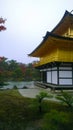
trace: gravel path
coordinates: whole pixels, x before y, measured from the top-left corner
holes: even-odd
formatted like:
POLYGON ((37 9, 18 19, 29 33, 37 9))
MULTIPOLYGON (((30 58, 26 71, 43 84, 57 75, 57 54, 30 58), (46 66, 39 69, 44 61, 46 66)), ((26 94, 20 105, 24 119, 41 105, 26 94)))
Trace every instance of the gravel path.
POLYGON ((45 98, 48 100, 57 101, 59 101, 55 98, 56 94, 51 92, 50 89, 46 89, 40 88, 36 87, 38 88, 34 88, 22 89, 18 89, 18 90, 22 96, 30 98, 35 98, 37 94, 38 95, 40 92, 44 91, 49 93, 47 94, 54 96, 51 98, 45 98))
POLYGON ((30 88, 26 89, 19 89, 20 94, 23 96, 31 98, 35 98, 37 94, 38 94, 42 91, 43 91, 45 90, 38 88, 40 89, 36 88, 30 88))

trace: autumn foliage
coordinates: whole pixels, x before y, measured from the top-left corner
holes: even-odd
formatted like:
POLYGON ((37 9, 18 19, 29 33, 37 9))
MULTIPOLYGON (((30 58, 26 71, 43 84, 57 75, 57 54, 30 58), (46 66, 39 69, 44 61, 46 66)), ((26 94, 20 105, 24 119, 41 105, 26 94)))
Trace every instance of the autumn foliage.
POLYGON ((5 57, 0 57, 0 82, 3 81, 12 81, 10 80, 15 81, 27 81, 38 80, 40 76, 39 77, 39 73, 38 70, 37 70, 33 67, 33 63, 30 63, 26 65, 27 64, 21 63, 16 62, 18 61, 13 60, 9 60, 5 57))
POLYGON ((0 27, 0 31, 2 31, 6 30, 6 28, 3 24, 5 23, 6 19, 3 19, 1 16, 0 21, 0 25, 1 23, 0 27))

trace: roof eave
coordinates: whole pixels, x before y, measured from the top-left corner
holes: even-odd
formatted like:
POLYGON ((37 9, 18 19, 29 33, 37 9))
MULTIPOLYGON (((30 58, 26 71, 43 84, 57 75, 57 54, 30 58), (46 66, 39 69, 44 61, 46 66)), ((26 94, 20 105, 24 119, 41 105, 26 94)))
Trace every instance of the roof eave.
POLYGON ((73 40, 73 38, 66 37, 58 35, 54 33, 55 31, 60 25, 63 21, 65 17, 70 16, 72 16, 73 18, 73 14, 72 14, 66 10, 63 17, 62 18, 55 28, 50 32, 47 31, 45 36, 42 38, 44 38, 40 44, 39 43, 39 47, 38 45, 36 49, 35 47, 35 51, 34 49, 30 54, 27 55, 29 56, 38 57, 33 54, 39 49, 37 48, 40 48, 42 46, 49 37, 49 36, 58 38, 66 40, 73 40))
POLYGON ((73 17, 73 13, 72 15, 71 12, 69 12, 66 10, 61 20, 60 21, 51 32, 52 33, 56 32, 55 31, 61 24, 65 18, 65 17, 69 16, 73 17))
POLYGON ((29 56, 38 57, 40 57, 36 55, 35 52, 44 44, 48 37, 49 39, 50 37, 58 39, 63 40, 73 41, 73 38, 66 37, 58 35, 48 32, 47 31, 47 36, 45 36, 43 40, 39 46, 32 52, 29 54, 27 55, 29 56))

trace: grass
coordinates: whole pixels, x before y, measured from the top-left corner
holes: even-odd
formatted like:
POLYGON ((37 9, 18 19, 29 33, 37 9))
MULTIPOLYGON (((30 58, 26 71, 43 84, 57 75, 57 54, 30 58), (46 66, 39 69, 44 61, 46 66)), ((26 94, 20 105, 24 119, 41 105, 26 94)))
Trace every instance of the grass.
POLYGON ((4 91, 0 91, 0 129, 3 130, 21 130, 26 127, 29 122, 29 125, 31 121, 32 122, 39 118, 39 116, 37 116, 37 113, 34 108, 33 105, 31 105, 33 101, 32 99, 22 97, 17 90, 2 90, 4 91))
POLYGON ((21 96, 19 92, 17 91, 19 90, 15 90, 14 89, 10 90, 0 90, 0 130, 26 130, 27 126, 29 130, 30 130, 30 128, 34 127, 35 129, 36 130, 47 130, 46 128, 44 129, 45 120, 43 119, 45 119, 45 115, 49 113, 53 110, 56 110, 59 114, 59 112, 63 112, 70 116, 70 119, 72 119, 73 115, 73 111, 70 111, 66 106, 62 105, 59 103, 51 101, 43 101, 42 106, 43 110, 44 111, 40 114, 38 110, 38 105, 36 99, 24 98, 26 97, 21 96))

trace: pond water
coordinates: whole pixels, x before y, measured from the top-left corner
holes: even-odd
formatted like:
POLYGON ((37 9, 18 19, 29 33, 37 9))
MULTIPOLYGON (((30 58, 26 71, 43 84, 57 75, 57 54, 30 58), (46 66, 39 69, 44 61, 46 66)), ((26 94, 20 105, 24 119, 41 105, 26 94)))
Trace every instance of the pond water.
POLYGON ((10 82, 6 82, 9 84, 2 87, 5 89, 9 89, 7 88, 11 89, 15 86, 17 86, 17 88, 24 88, 22 87, 34 88, 34 81, 26 82, 22 81, 18 82, 12 81, 10 82))

